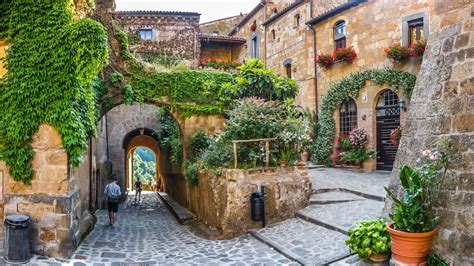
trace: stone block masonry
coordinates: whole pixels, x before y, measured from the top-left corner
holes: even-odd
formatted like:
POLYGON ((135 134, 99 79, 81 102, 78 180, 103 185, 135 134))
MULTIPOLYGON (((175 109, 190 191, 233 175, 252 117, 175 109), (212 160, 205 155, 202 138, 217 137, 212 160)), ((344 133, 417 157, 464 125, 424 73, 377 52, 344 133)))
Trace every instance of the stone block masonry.
POLYGON ((194 186, 187 184, 187 208, 195 214, 202 221, 209 226, 216 228, 222 233, 222 238, 228 239, 242 234, 251 229, 261 228, 262 222, 251 221, 250 195, 254 192, 260 191, 261 186, 265 186, 265 215, 267 224, 272 224, 294 216, 298 210, 308 205, 311 189, 306 166, 291 167, 257 168, 248 170, 234 169, 222 169, 222 176, 217 176, 208 172, 199 174, 199 184, 194 186))
MULTIPOLYGON (((474 197, 474 124, 474 93, 472 84, 474 77, 474 57, 472 51, 474 47, 473 8, 469 1, 455 1, 451 2, 435 1, 435 13, 433 17, 435 32, 430 35, 412 99, 411 108, 409 112, 391 180, 390 187, 402 193, 398 179, 398 168, 405 164, 414 165, 421 152, 426 149, 433 149, 441 138, 446 137, 450 139, 461 154, 462 158, 445 179, 439 190, 435 192, 436 198, 434 204, 436 215, 440 216, 439 231, 433 242, 433 249, 445 258, 452 265, 474 265, 474 211, 473 207, 474 197)), ((389 201, 386 206, 387 213, 392 205, 389 201)))

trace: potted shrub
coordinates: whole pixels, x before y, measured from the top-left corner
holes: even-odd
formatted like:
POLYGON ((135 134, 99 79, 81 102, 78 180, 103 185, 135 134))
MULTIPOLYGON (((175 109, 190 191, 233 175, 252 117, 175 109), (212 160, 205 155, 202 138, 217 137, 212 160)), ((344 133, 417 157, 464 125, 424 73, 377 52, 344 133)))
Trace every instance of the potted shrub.
POLYGON ((331 67, 334 63, 334 59, 332 55, 330 54, 319 54, 316 59, 316 62, 320 67, 327 68, 331 67))
POLYGON ((357 57, 357 53, 354 51, 352 47, 348 47, 346 48, 339 48, 334 51, 334 59, 336 62, 339 61, 343 61, 348 63, 352 63, 357 57))
POLYGON ((351 253, 357 253, 360 258, 367 258, 374 262, 382 262, 387 260, 389 256, 391 244, 390 241, 390 236, 387 231, 386 222, 381 219, 377 220, 369 221, 361 221, 357 222, 355 228, 349 230, 349 238, 344 242, 350 249, 351 253))
POLYGON ((356 172, 361 171, 363 162, 374 157, 375 156, 375 152, 368 149, 367 146, 369 138, 367 131, 364 129, 359 128, 355 128, 349 133, 348 142, 346 138, 341 138, 341 146, 343 150, 341 154, 341 159, 344 161, 354 163, 356 172))
POLYGON ((443 138, 438 147, 438 151, 427 150, 422 152, 422 156, 419 160, 422 166, 415 168, 406 165, 401 167, 399 176, 401 184, 405 191, 405 195, 401 198, 397 197, 394 191, 385 188, 389 196, 394 202, 394 207, 393 211, 389 216, 394 221, 387 224, 388 231, 391 236, 392 256, 397 262, 408 264, 426 263, 426 259, 431 247, 431 241, 437 232, 436 228, 439 218, 434 214, 432 209, 433 193, 438 186, 442 184, 450 166, 456 161, 462 161, 459 159, 455 159, 450 156, 452 144, 443 138))
POLYGON ((389 47, 384 50, 387 58, 391 60, 400 62, 406 60, 409 56, 408 50, 407 48, 402 46, 399 44, 395 44, 389 47))

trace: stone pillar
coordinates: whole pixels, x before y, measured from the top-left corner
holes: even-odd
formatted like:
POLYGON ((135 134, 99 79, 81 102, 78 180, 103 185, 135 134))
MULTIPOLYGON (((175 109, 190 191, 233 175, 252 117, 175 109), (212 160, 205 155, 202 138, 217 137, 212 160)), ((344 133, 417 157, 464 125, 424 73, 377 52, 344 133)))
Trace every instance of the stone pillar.
MULTIPOLYGON (((434 22, 434 32, 430 34, 422 65, 413 94, 409 112, 391 180, 390 187, 401 193, 398 176, 400 166, 405 164, 414 165, 421 152, 426 149, 433 149, 442 137, 447 137, 452 140, 455 146, 460 152, 463 158, 445 180, 441 188, 437 191, 434 206, 437 215, 440 216, 439 231, 433 242, 433 247, 436 252, 441 255, 452 265, 473 265, 474 260, 474 118, 474 10, 470 1, 449 1, 435 0, 435 15, 431 18, 434 22)), ((386 213, 391 206, 391 202, 387 202, 386 213)))
POLYGON ((79 226, 78 222, 73 222, 76 218, 75 206, 80 203, 79 190, 71 191, 68 176, 68 160, 66 151, 62 147, 60 135, 51 127, 47 125, 41 125, 38 131, 33 137, 32 145, 35 155, 32 162, 33 174, 31 185, 26 185, 22 182, 13 181, 9 174, 8 167, 0 160, 0 178, 3 182, 4 216, 19 213, 29 216, 32 221, 29 232, 32 250, 34 253, 47 256, 68 258, 72 253, 75 244, 73 240, 79 226))

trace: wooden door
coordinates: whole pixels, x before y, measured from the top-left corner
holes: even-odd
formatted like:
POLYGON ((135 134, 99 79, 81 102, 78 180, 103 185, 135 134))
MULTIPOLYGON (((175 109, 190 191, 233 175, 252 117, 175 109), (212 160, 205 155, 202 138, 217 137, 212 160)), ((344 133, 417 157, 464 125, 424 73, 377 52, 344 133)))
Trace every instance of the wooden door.
POLYGON ((400 125, 400 109, 398 101, 398 96, 392 90, 385 90, 379 97, 376 110, 377 116, 376 120, 377 148, 377 170, 384 170, 391 171, 394 163, 398 148, 397 146, 392 144, 390 140, 390 135, 391 131, 400 125))

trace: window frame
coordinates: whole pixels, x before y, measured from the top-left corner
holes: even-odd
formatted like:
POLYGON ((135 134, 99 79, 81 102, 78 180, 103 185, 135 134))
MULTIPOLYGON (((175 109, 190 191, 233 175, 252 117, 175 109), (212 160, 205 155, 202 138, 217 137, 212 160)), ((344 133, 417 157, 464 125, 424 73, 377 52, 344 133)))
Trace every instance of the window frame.
POLYGON ((139 32, 140 40, 146 41, 150 41, 154 40, 154 38, 153 29, 139 29, 139 32), (147 37, 147 33, 149 33, 149 37, 151 38, 146 38, 147 37), (142 33, 145 33, 143 36, 142 33), (144 35, 145 37, 144 39, 143 37, 144 35))
POLYGON ((346 48, 346 36, 347 38, 346 29, 346 21, 342 20, 340 20, 334 24, 333 29, 333 34, 334 50, 336 50, 342 48, 346 48), (342 33, 339 33, 339 29, 342 28, 342 33))
POLYGON ((301 23, 300 24, 301 20, 301 17, 299 13, 295 15, 294 18, 294 28, 298 28, 299 27, 301 23))
POLYGON ((358 126, 358 109, 357 104, 353 98, 349 97, 344 100, 340 105, 339 110, 339 134, 349 134, 350 131, 358 126), (353 103, 354 110, 350 110, 350 108, 353 103), (343 111, 343 109, 347 109, 343 111), (347 131, 342 131, 345 130, 347 131))
POLYGON ((422 12, 414 14, 413 14, 402 18, 402 46, 409 46, 410 44, 410 36, 409 23, 418 20, 422 20, 423 26, 423 40, 427 40, 429 36, 429 21, 428 12, 422 12))

